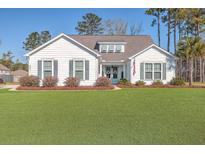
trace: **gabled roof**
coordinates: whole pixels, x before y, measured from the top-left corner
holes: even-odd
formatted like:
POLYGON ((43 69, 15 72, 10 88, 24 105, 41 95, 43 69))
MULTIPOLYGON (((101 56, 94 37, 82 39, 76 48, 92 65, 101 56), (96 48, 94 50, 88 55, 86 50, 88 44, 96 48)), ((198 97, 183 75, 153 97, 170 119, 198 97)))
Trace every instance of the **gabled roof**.
POLYGON ((147 50, 152 47, 156 47, 156 48, 170 56, 171 56, 175 57, 170 53, 154 44, 153 40, 152 40, 151 36, 147 35, 138 35, 134 36, 130 35, 67 35, 63 33, 62 33, 49 41, 24 55, 29 56, 48 45, 54 42, 60 38, 63 37, 67 39, 85 49, 94 54, 98 57, 101 56, 103 61, 114 61, 116 62, 125 61, 147 50), (119 42, 123 42, 125 47, 125 51, 120 53, 101 53, 97 50, 99 50, 99 42, 115 42, 113 43, 119 42))
POLYGON ((63 33, 61 33, 61 34, 55 37, 44 44, 29 52, 25 54, 25 56, 29 56, 43 48, 59 39, 60 38, 65 38, 73 42, 74 43, 75 43, 81 47, 89 51, 97 56, 100 56, 100 54, 94 51, 86 46, 75 40, 67 35, 66 35, 63 33))
POLYGON ((131 59, 146 51, 150 49, 150 48, 154 48, 153 47, 158 49, 165 54, 174 58, 176 57, 171 53, 160 47, 155 44, 153 44, 149 46, 141 51, 130 57, 128 58, 131 59))
POLYGON ((0 70, 9 71, 10 71, 7 67, 1 64, 0 65, 0 70))
POLYGON ((97 42, 106 41, 111 42, 115 42, 117 41, 122 42, 126 42, 125 45, 125 52, 121 53, 98 53, 102 55, 102 59, 106 61, 124 61, 128 59, 130 57, 141 51, 149 46, 153 44, 153 42, 151 36, 147 35, 137 35, 135 36, 127 35, 88 35, 67 35, 72 38, 91 49, 96 51, 97 53, 98 51, 98 46, 97 42))

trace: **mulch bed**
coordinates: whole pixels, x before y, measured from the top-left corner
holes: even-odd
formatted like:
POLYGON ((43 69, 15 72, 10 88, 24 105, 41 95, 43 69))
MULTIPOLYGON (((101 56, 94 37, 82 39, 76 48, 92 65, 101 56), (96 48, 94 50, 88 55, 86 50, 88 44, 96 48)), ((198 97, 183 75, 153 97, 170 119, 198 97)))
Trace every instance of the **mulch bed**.
POLYGON ((16 90, 111 90, 115 88, 112 86, 106 87, 98 86, 100 87, 94 86, 87 86, 71 87, 60 86, 52 87, 27 87, 20 86, 16 88, 18 89, 16 90))
POLYGON ((205 88, 205 86, 192 85, 192 86, 185 85, 183 86, 169 85, 151 85, 137 86, 133 84, 129 85, 125 85, 120 84, 116 85, 121 88, 205 88))

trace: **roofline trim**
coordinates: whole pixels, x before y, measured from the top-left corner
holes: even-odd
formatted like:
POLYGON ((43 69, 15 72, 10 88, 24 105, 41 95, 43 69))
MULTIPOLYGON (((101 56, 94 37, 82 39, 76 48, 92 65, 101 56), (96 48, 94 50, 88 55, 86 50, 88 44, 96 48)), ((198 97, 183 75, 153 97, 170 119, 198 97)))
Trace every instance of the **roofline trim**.
POLYGON ((101 55, 92 50, 79 42, 74 39, 63 33, 60 34, 47 42, 36 48, 37 49, 32 50, 29 52, 23 55, 27 57, 31 55, 39 50, 44 47, 54 42, 60 38, 64 37, 74 42, 80 46, 86 49, 94 54, 98 57, 102 56, 101 55))
POLYGON ((176 57, 171 53, 160 47, 155 44, 152 44, 146 48, 142 50, 136 54, 128 58, 129 59, 131 59, 135 57, 144 52, 153 47, 155 47, 160 50, 164 53, 174 58, 176 57))

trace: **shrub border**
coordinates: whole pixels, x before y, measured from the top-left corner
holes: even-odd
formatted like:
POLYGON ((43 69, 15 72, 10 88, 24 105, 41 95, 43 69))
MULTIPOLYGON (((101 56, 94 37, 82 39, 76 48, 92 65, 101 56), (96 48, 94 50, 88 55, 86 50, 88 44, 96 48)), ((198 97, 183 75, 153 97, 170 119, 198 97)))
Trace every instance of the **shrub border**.
POLYGON ((21 86, 17 87, 17 90, 111 90, 115 88, 112 86, 107 87, 103 86, 87 86, 71 87, 60 86, 50 87, 28 87, 21 86))
POLYGON ((127 85, 118 84, 117 86, 121 88, 205 88, 205 86, 191 85, 193 86, 185 85, 181 86, 173 85, 163 84, 165 85, 148 85, 138 86, 133 84, 127 85))

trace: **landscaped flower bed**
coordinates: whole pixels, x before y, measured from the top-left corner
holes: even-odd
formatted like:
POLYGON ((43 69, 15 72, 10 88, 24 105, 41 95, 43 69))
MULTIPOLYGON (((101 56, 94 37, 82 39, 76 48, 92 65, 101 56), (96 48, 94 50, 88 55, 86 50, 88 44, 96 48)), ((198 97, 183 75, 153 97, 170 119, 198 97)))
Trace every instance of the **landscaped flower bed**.
POLYGON ((87 86, 71 87, 60 86, 50 87, 28 87, 20 86, 16 89, 19 90, 111 90, 115 88, 112 86, 104 87, 106 86, 87 86))
POLYGON ((186 85, 179 86, 175 85, 163 84, 165 85, 146 85, 138 86, 134 84, 126 85, 118 84, 117 86, 121 88, 205 88, 205 86, 194 85, 190 86, 186 85))

